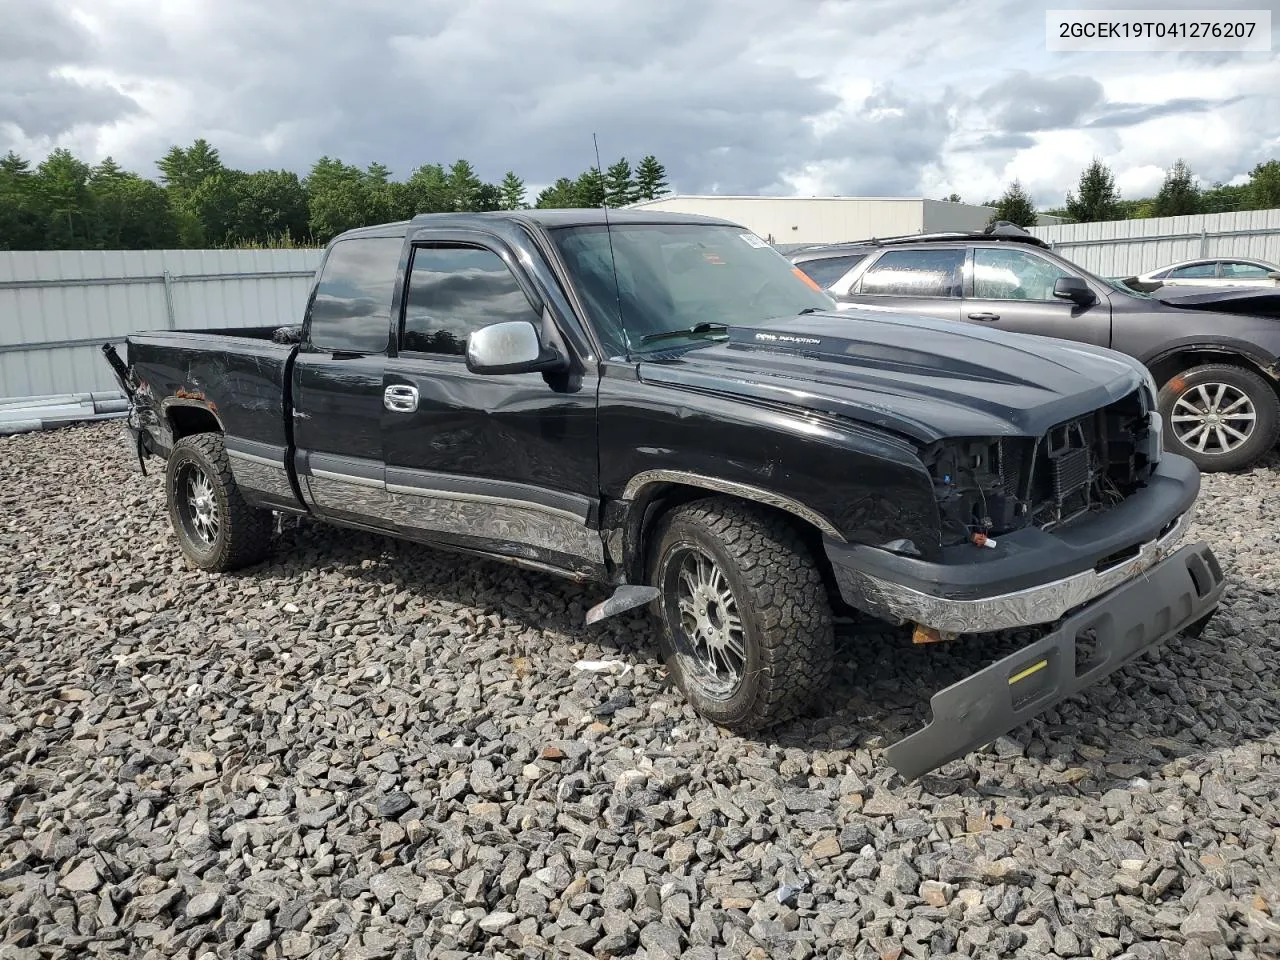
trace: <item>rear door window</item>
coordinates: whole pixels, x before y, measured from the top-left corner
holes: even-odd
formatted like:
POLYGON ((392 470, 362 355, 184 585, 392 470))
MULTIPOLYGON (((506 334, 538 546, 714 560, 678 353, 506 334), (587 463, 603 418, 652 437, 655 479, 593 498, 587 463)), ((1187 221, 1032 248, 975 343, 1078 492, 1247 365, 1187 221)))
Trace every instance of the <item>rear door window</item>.
POLYGON ((325 261, 311 309, 308 340, 313 349, 323 352, 361 354, 383 354, 387 351, 390 332, 391 300, 403 238, 396 237, 357 237, 335 242, 325 261))
POLYGON ((1209 262, 1188 265, 1172 270, 1168 277, 1172 279, 1204 279, 1216 277, 1217 262, 1209 262))
POLYGON ((962 274, 965 253, 964 249, 943 249, 939 250, 900 250, 885 252, 862 276, 859 292, 865 295, 878 295, 957 298, 961 296, 962 274))
POLYGON ((829 287, 842 277, 855 265, 865 259, 866 254, 851 254, 842 256, 801 261, 796 264, 801 270, 821 287, 825 289, 829 287))

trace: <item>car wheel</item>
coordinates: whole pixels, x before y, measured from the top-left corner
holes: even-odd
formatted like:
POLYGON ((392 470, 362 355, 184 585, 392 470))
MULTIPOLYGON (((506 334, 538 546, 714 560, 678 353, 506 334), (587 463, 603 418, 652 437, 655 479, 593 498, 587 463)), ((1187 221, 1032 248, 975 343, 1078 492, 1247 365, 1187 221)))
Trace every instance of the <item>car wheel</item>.
POLYGON ((1193 368, 1173 377, 1160 391, 1159 406, 1165 425, 1165 444, 1168 449, 1191 459, 1204 472, 1228 471, 1249 467, 1275 446, 1280 428, 1280 402, 1273 386, 1254 371, 1228 364, 1212 364, 1193 368))
POLYGON ((700 716, 739 733, 762 729, 786 720, 812 704, 829 681, 833 646, 832 618, 824 581, 810 551, 785 517, 730 498, 711 498, 677 507, 660 523, 651 562, 651 583, 661 591, 656 603, 662 620, 662 652, 672 677, 700 716))
POLYGON ((166 494, 171 522, 183 554, 194 567, 209 571, 229 571, 258 562, 268 553, 271 534, 271 515, 269 511, 253 508, 246 503, 234 480, 221 435, 216 433, 202 433, 182 438, 173 446, 166 469, 166 494))

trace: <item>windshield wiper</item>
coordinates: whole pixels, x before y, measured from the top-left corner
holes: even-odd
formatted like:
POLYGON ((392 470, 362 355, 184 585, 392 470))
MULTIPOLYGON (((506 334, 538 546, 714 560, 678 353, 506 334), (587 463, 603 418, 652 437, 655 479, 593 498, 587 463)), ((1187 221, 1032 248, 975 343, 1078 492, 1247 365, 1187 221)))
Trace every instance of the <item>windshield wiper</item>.
POLYGON ((695 336, 726 332, 729 328, 728 324, 704 321, 687 328, 677 329, 650 334, 643 337, 639 341, 641 345, 664 340, 687 336, 695 336))
POLYGON ((806 315, 815 313, 819 312, 820 308, 814 307, 805 307, 799 311, 797 315, 806 315))

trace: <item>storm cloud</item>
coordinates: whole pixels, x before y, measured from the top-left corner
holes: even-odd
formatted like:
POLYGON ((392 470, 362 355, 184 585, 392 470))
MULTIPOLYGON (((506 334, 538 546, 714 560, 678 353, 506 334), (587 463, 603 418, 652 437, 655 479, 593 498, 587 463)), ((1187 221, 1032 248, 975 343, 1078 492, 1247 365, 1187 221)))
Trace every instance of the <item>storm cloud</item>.
MULTIPOLYGON (((1248 90, 1133 94, 1133 71, 1221 72, 1223 67, 1186 59, 1090 60, 1044 53, 1043 8, 1004 0, 973 10, 932 0, 801 0, 782 6, 771 0, 692 4, 679 0, 548 0, 534 5, 518 0, 364 0, 182 0, 0 0, 0 152, 11 147, 36 160, 58 145, 93 160, 109 153, 126 166, 154 176, 154 162, 170 145, 205 136, 236 167, 306 170, 322 154, 363 165, 379 160, 401 178, 423 163, 468 158, 489 181, 511 168, 535 187, 593 164, 591 135, 596 132, 605 159, 656 154, 681 192, 995 195, 1057 130, 1098 131, 1080 151, 1144 169, 1183 153, 1157 160, 1134 138, 1152 118, 1193 140, 1197 116, 1214 112, 1234 133, 1201 146, 1204 166, 1235 171, 1280 136, 1275 61, 1249 61, 1248 90)), ((1039 187, 1048 197, 1070 184, 1039 187)))

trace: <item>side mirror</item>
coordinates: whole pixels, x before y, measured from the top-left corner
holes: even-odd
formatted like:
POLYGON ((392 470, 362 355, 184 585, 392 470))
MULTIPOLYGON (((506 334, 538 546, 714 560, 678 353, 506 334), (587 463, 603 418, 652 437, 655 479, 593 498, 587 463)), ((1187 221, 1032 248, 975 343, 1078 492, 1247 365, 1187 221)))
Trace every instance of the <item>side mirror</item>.
POLYGON ((1280 271, 1272 271, 1267 274, 1268 278, 1280 281, 1280 271))
POLYGON ((468 338, 466 360, 468 370, 477 374, 496 375, 532 372, 554 372, 568 368, 568 358, 559 348, 543 346, 537 328, 533 323, 521 320, 495 323, 475 331, 468 338))
POLYGON ((1053 293, 1055 297, 1072 301, 1081 306, 1087 306, 1096 302, 1097 298, 1086 282, 1082 279, 1077 277, 1062 277, 1056 280, 1053 293))

